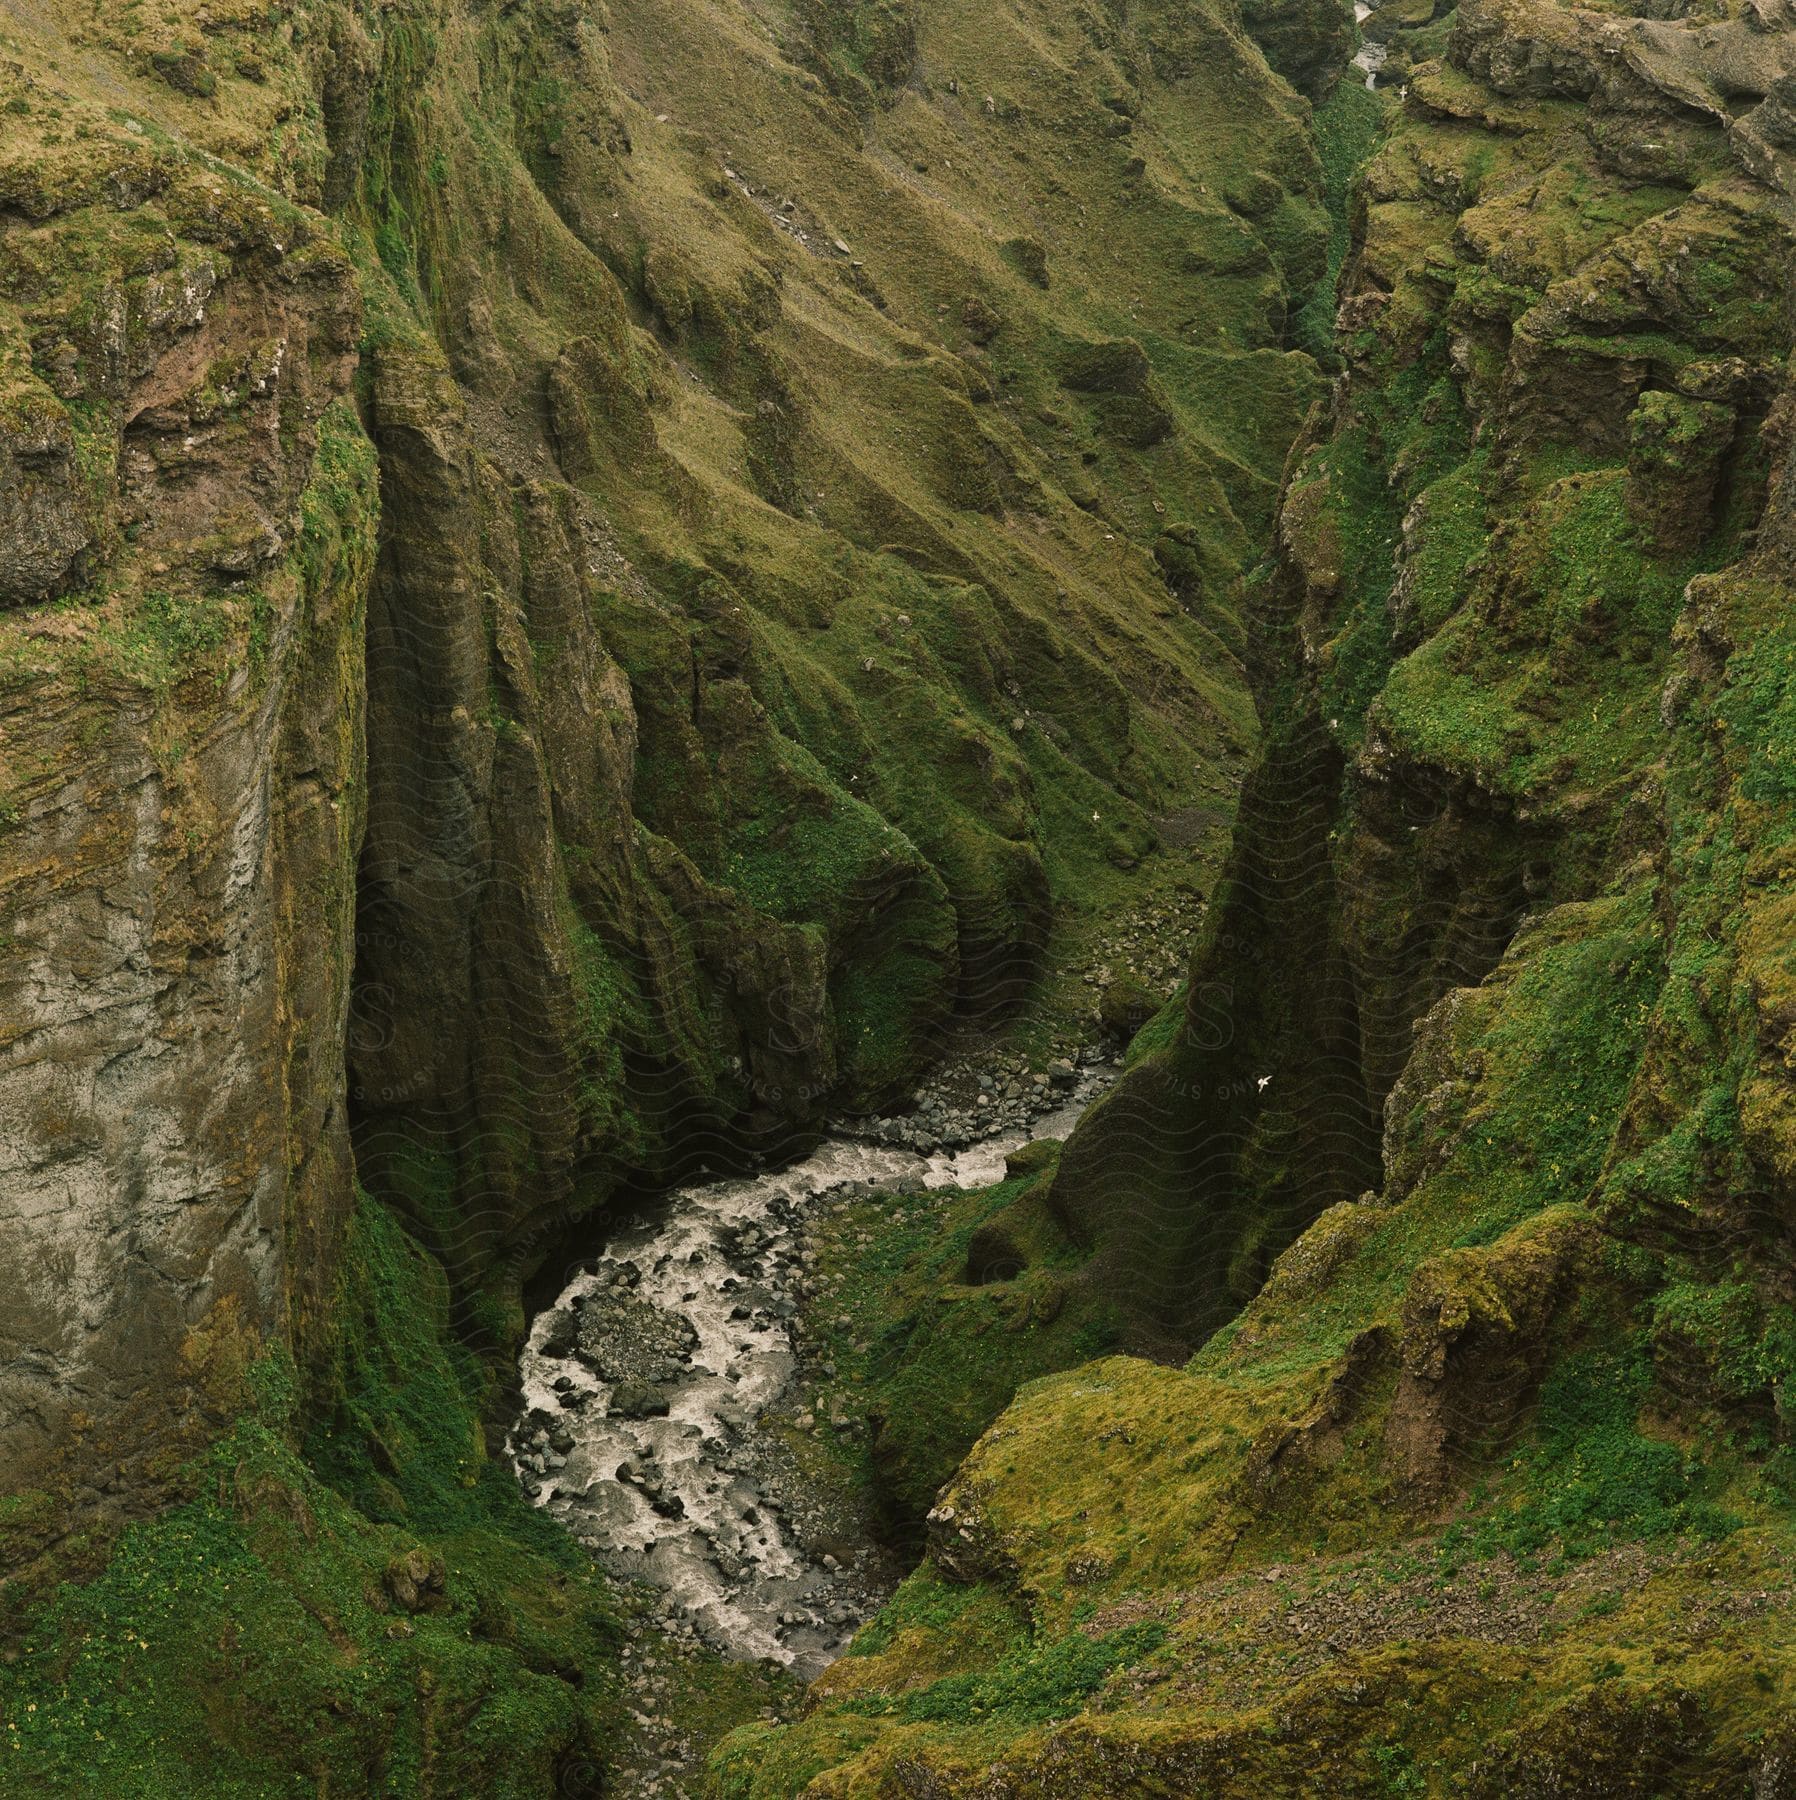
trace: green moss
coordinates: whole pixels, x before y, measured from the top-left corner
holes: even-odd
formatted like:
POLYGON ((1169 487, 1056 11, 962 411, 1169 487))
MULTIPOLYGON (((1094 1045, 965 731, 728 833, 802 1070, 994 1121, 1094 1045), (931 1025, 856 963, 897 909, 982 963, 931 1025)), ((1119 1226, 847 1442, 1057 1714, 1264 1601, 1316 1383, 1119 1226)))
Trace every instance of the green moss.
POLYGON ((721 871, 723 880, 759 909, 788 922, 837 919, 858 882, 868 879, 883 863, 912 856, 911 848, 874 809, 837 789, 813 757, 796 744, 776 738, 745 772, 762 804, 731 833, 721 871), (795 787, 803 793, 799 805, 793 805, 795 787))
POLYGON ((216 599, 205 595, 176 595, 159 589, 143 593, 135 608, 134 630, 126 648, 143 656, 146 667, 155 664, 167 670, 167 679, 178 679, 188 665, 220 647, 230 634, 228 617, 216 599))
POLYGON ((1351 240, 1351 210, 1359 176, 1383 123, 1388 102, 1384 94, 1368 89, 1360 82, 1349 79, 1338 82, 1314 113, 1315 144, 1321 161, 1328 226, 1325 271, 1292 321, 1292 340, 1326 367, 1335 366, 1334 331, 1340 277, 1351 240))
POLYGON ((328 407, 319 420, 309 480, 301 496, 298 564, 311 590, 318 593, 340 585, 351 585, 347 578, 365 569, 373 548, 374 529, 378 514, 378 462, 374 448, 363 431, 352 402, 345 398, 328 407))
POLYGON ((1796 1393, 1796 1314, 1786 1305, 1768 1304, 1756 1285, 1748 1281, 1711 1283, 1685 1279, 1670 1283, 1652 1301, 1652 1326, 1656 1358, 1689 1382, 1701 1373, 1714 1396, 1723 1402, 1756 1399, 1773 1403, 1780 1416, 1796 1393))
POLYGON ((618 1156, 637 1162, 645 1160, 650 1149, 646 1125, 627 1103, 626 1049, 632 1042, 641 1044, 647 1031, 647 1011, 636 985, 623 963, 570 906, 567 923, 584 1055, 581 1093, 582 1109, 590 1129, 607 1140, 618 1156))
MULTIPOLYGON (((1695 117, 1628 151, 1609 116, 1492 94, 1449 59, 1400 110, 1344 81, 1310 123, 1223 9, 1150 7, 1138 18, 933 6, 925 65, 907 6, 827 1, 765 35, 720 12, 645 3, 588 32, 537 9, 276 22, 273 127, 185 41, 156 62, 196 143, 220 119, 259 168, 337 209, 368 300, 367 350, 452 368, 473 392, 551 396, 503 417, 381 415, 499 499, 440 591, 480 597, 500 754, 542 747, 549 722, 497 679, 502 621, 550 602, 513 566, 525 492, 561 494, 611 592, 570 592, 631 684, 600 703, 618 741, 638 726, 633 846, 561 846, 583 1142, 646 1161, 636 1068, 710 1070, 787 976, 827 1015, 801 1052, 848 1105, 900 1090, 957 993, 1013 1007, 1138 894, 1211 873, 1216 842, 1183 857, 1166 823, 1215 798, 1257 730, 1241 666, 1257 665, 1266 747, 1196 981, 1141 1034, 1125 1084, 1063 1157, 983 1195, 894 1199, 831 1264, 850 1296, 826 1343, 883 1426, 875 1466, 827 1430, 822 1447, 914 1519, 964 1454, 964 1585, 931 1568, 906 1587, 799 1729, 740 1737, 720 1765, 729 1791, 784 1795, 861 1757, 837 1785, 952 1786, 1007 1758, 1019 1791, 1238 1780, 1248 1792, 1449 1790, 1472 1755, 1544 1791, 1573 1753, 1683 1737, 1686 1692, 1739 1719, 1746 1658, 1783 1647, 1746 1607, 1722 1651, 1661 1674, 1640 1649, 1696 1580, 1563 1623, 1543 1598, 1536 1644, 1384 1640, 1326 1656, 1293 1625, 1317 1558, 1373 1544, 1388 1588, 1437 1563, 1439 1513, 1469 1471, 1484 1485, 1445 1554, 1504 1559, 1711 1556, 1742 1595, 1779 1589, 1775 1560, 1791 1331, 1767 1199, 1789 1191, 1791 663, 1779 572, 1756 603, 1720 580, 1763 491, 1751 454, 1702 462, 1731 420, 1682 394, 1782 357, 1782 227, 1695 117), (1096 1355, 1149 1288, 1172 1295, 1157 1354, 1252 1302, 1183 1369, 1096 1355), (1719 505, 1693 550, 1642 541, 1641 483, 1715 477, 1719 505), (1287 489, 1280 574, 1242 592, 1316 377, 1312 357, 1346 373, 1287 489), (1444 1474, 1427 1456, 1431 1387, 1505 1401, 1444 1474), (1486 886, 1498 899, 1467 939, 1434 925, 1486 886), (1344 359, 1331 338, 1347 271, 1360 285, 1344 359), (1677 186, 1614 177, 1651 154, 1677 186)), ((258 1408, 195 1470, 182 1506, 133 1530, 106 1576, 30 1619, 4 1716, 56 1793, 564 1790, 604 1727, 609 1614, 582 1561, 524 1510, 478 1429, 491 1374, 455 1343, 515 1338, 515 1297, 487 1279, 517 1243, 425 1124, 385 1184, 457 1283, 366 1203, 345 1256, 329 1368, 260 1367, 258 1408), (442 1558, 444 1608, 401 1621, 382 1593, 394 1554, 442 1558)), ((172 704, 267 650, 279 595, 102 578, 90 589, 92 676, 123 671, 172 704)), ((20 281, 91 275, 69 329, 95 329, 106 294, 182 264, 164 224, 217 234, 248 191, 175 183, 133 226, 82 225, 20 281)), ((327 416, 289 575, 359 593, 373 549, 372 455, 345 405, 327 416)), ((111 491, 114 421, 70 409, 95 502, 111 491)), ((533 1182, 529 1151, 485 1118, 467 1140, 533 1182)), ((229 368, 208 370, 201 406, 231 416, 229 368)), ((0 1524, 22 1537, 43 1506, 20 1496, 0 1524)), ((155 155, 213 167, 153 124, 155 155)), ((1451 9, 1408 45, 1446 47, 1451 9)), ((38 175, 7 191, 36 220, 38 175)))
POLYGON ((863 1692, 848 1703, 846 1710, 874 1715, 894 1715, 907 1722, 952 1725, 991 1723, 1022 1725, 1044 1723, 1078 1711, 1112 1675, 1152 1654, 1165 1641, 1165 1627, 1150 1621, 1096 1637, 1077 1631, 1020 1644, 986 1670, 946 1677, 893 1698, 863 1692))
POLYGON ((1025 1382, 1102 1354, 1119 1340, 1118 1323, 1112 1308, 1083 1298, 1069 1310, 1063 1282, 1040 1275, 997 1284, 1002 1293, 982 1289, 977 1297, 946 1290, 939 1305, 917 1311, 886 1330, 867 1358, 871 1393, 884 1423, 876 1450, 880 1496, 899 1520, 919 1519, 972 1446, 1025 1382))
POLYGON ((1570 1354, 1554 1368, 1542 1390, 1532 1441, 1506 1486, 1513 1498, 1500 1498, 1488 1514, 1442 1535, 1442 1554, 1487 1556, 1500 1549, 1522 1557, 1556 1544, 1567 1556, 1584 1556, 1613 1543, 1685 1533, 1715 1541, 1740 1527, 1739 1518, 1713 1503, 1719 1483, 1698 1457, 1674 1443, 1643 1434, 1638 1419, 1652 1381, 1652 1367, 1641 1351, 1594 1348, 1570 1354))
POLYGON ((1424 509, 1426 524, 1402 574, 1402 592, 1413 617, 1412 631, 1423 637, 1433 636, 1467 598, 1488 538, 1483 482, 1488 463, 1484 452, 1475 452, 1466 462, 1419 495, 1416 504, 1424 509))
POLYGON ((858 1633, 848 1654, 859 1657, 883 1655, 903 1633, 920 1633, 931 1640, 968 1640, 970 1630, 994 1635, 1000 1645, 1014 1638, 1019 1628, 1015 1615, 1003 1608, 992 1590, 946 1580, 927 1563, 909 1575, 871 1622, 858 1633))
POLYGON ((1783 843, 1796 828, 1790 804, 1796 800, 1796 635, 1773 629, 1756 642, 1743 645, 1730 662, 1728 683, 1717 708, 1719 720, 1739 747, 1744 763, 1740 785, 1743 798, 1764 812, 1771 844, 1783 843))
POLYGON ((299 1449, 288 1435, 297 1390, 289 1368, 273 1355, 254 1373, 259 1405, 189 1470, 187 1501, 124 1534, 97 1581, 63 1589, 17 1629, 17 1657, 0 1677, 11 1771, 30 1765, 33 1792, 249 1797, 344 1792, 418 1794, 447 1785, 518 1797, 549 1791, 566 1765, 601 1753, 605 1680, 618 1644, 616 1613, 585 1558, 527 1507, 507 1471, 487 1460, 475 1410, 481 1387, 465 1357, 449 1348, 442 1276, 385 1211, 364 1200, 344 1263, 335 1407, 299 1449), (392 1559, 419 1547, 443 1569, 441 1605, 411 1617, 392 1600, 384 1579, 392 1559))
POLYGON ((1167 1049, 1175 1040, 1189 1004, 1189 989, 1182 985, 1129 1040, 1125 1057, 1130 1065, 1167 1049))
POLYGON ((837 1398, 875 1426, 870 1454, 851 1439, 837 1445, 854 1479, 870 1487, 892 1530, 913 1530, 967 1451, 1025 1382, 1103 1353, 1118 1339, 1116 1309, 1078 1280, 1079 1253, 1061 1231, 1044 1199, 1051 1152, 992 1189, 965 1194, 926 1192, 845 1209, 831 1220, 821 1271, 840 1300, 818 1307, 816 1356, 843 1371, 837 1398))
MULTIPOLYGON (((1236 1314, 1180 1371, 1117 1357, 1024 1385, 940 1497, 929 1573, 900 1595, 804 1722, 727 1753, 743 1794, 751 1761, 849 1791, 918 1782, 971 1791, 994 1765, 1017 1792, 1283 1792, 1732 1791, 1761 1769, 1787 1632, 1760 1604, 1789 1568, 1791 1318, 1769 1197, 1796 1178, 1796 1106, 1791 1106, 1790 663, 1778 560, 1741 535, 1764 502, 1751 401, 1713 382, 1714 359, 1783 354, 1762 336, 1773 253, 1757 193, 1624 180, 1590 153, 1587 109, 1488 91, 1448 13, 1412 43, 1451 46, 1373 148, 1367 98, 1319 115, 1325 162, 1373 158, 1363 211, 1331 180, 1357 255, 1346 376, 1285 487, 1277 570, 1249 590, 1264 740, 1189 989, 1060 1155, 1052 1201, 1128 1297, 1171 1290, 1179 1302, 1129 1319, 1152 1348, 1236 1314), (1104 1630, 1148 1615, 1177 1621, 1116 1704, 1097 1689, 1066 1728, 1003 1725, 963 1704, 1018 1648, 1000 1622, 1023 1611, 1050 1635, 1089 1610, 1104 1630)), ((1264 280, 1266 247, 1206 229, 1192 248, 1204 273, 1264 280)), ((1666 126, 1666 181, 1719 169, 1720 134, 1666 126)), ((1153 377, 1110 368, 1111 385, 1179 399, 1149 334, 1111 330, 1140 344, 1153 377)), ((1209 542, 1173 533, 1159 560, 1176 584, 1198 586, 1209 542)), ((1080 422, 1087 469, 1121 452, 1099 420, 1080 422)), ((1263 198, 1238 179, 1230 203, 1254 218, 1263 198)))

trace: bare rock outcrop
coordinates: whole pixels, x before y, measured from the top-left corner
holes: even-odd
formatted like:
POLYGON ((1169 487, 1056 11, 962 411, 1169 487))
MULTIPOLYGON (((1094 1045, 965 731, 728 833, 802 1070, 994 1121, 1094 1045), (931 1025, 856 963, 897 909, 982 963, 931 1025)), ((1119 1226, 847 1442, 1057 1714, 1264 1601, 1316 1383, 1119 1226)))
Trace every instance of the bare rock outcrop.
POLYGON ((266 1340, 315 1331, 351 1177, 340 1038, 348 999, 354 868, 362 830, 362 622, 376 498, 371 456, 342 400, 353 370, 360 304, 346 259, 287 209, 246 197, 174 154, 154 160, 120 133, 94 185, 158 191, 167 225, 146 246, 114 204, 81 187, 31 194, 30 222, 5 226, 0 259, 33 269, 0 464, 0 599, 26 604, 66 590, 61 607, 13 613, 0 659, 0 1259, 0 1476, 9 1490, 43 1486, 70 1503, 151 1504, 179 1446, 239 1401, 244 1366, 266 1340))

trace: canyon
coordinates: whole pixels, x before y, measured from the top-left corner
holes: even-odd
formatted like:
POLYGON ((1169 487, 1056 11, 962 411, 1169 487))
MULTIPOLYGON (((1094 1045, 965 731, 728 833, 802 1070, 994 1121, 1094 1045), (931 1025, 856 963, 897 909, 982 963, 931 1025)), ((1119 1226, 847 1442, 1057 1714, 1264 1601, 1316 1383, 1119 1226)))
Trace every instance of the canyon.
POLYGON ((0 7, 0 1252, 0 1793, 1037 1796, 1796 1793, 1791 1407, 1796 1345, 1789 341, 1796 20, 1780 3, 951 0, 5 1, 0 7))

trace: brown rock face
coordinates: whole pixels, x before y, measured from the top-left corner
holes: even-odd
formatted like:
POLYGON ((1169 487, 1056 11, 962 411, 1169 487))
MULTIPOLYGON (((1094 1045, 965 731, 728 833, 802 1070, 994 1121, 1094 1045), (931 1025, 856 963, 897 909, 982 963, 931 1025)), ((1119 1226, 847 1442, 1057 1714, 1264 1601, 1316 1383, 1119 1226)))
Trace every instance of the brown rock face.
POLYGON ((26 405, 7 424, 0 438, 0 604, 40 600, 54 594, 78 566, 92 539, 74 460, 72 435, 59 407, 26 405))
POLYGON ((445 1610, 446 1603, 447 1569, 441 1557, 419 1547, 407 1551, 393 1558, 384 1573, 383 1586, 394 1604, 404 1612, 412 1614, 445 1610))
POLYGON ((1385 1450, 1419 1499, 1450 1491, 1462 1464, 1511 1438, 1532 1401, 1553 1347, 1550 1327, 1592 1254, 1593 1234, 1583 1219, 1549 1216, 1527 1237, 1487 1249, 1450 1250, 1418 1271, 1404 1302, 1398 1385, 1385 1423, 1385 1450))
MULTIPOLYGON (((383 467, 383 543, 369 615, 369 831, 360 874, 355 1013, 349 1043, 359 1172, 376 1191, 397 1197, 461 1289, 504 1284, 548 1225, 633 1171, 741 1144, 754 1131, 753 1100, 763 1098, 769 1123, 811 1112, 835 1073, 826 1023, 828 966, 815 939, 750 913, 707 881, 674 845, 640 837, 632 820, 639 723, 630 683, 602 640, 590 577, 599 526, 571 487, 520 478, 486 458, 459 391, 427 350, 383 350, 371 371, 369 421, 383 467), (746 1082, 719 1093, 713 1076, 734 1020, 746 1082)), ((698 689, 709 717, 726 717, 732 689, 720 678, 698 689)))
POLYGON ((415 1217, 455 1273, 476 1275, 526 1214, 568 1205, 577 1155, 601 1134, 580 1107, 583 1038, 575 915, 557 849, 558 840, 580 843, 592 885, 627 903, 634 847, 628 828, 634 721, 627 683, 601 648, 577 578, 579 526, 563 489, 509 488, 474 452, 457 389, 427 357, 391 354, 375 368, 371 422, 385 470, 383 551, 370 612, 370 834, 362 869, 358 998, 350 1045, 366 1178, 412 1199, 415 1217), (531 642, 555 645, 554 662, 539 682, 531 642), (560 736, 544 726, 574 719, 579 727, 560 736))
POLYGON ((1680 395, 1655 392, 1644 395, 1630 418, 1628 507, 1631 515, 1651 532, 1661 549, 1686 553, 1695 548, 1710 527, 1713 501, 1724 461, 1735 436, 1736 416, 1729 407, 1680 395))
MULTIPOLYGON (((353 418, 327 412, 350 378, 360 313, 345 261, 266 207, 233 213, 214 186, 133 159, 113 176, 159 182, 207 242, 166 233, 143 266, 101 255, 62 283, 42 283, 25 322, 56 393, 31 374, 0 438, 0 599, 31 600, 82 579, 69 608, 19 619, 0 674, 0 1260, 0 1487, 47 1486, 77 1505, 103 1490, 119 1504, 153 1502, 170 1447, 234 1399, 245 1360, 266 1336, 313 1327, 351 1177, 339 1042, 347 1000, 354 861, 362 830, 362 612, 375 491, 353 418)), ((27 233, 42 265, 112 226, 79 190, 47 198, 27 233)))

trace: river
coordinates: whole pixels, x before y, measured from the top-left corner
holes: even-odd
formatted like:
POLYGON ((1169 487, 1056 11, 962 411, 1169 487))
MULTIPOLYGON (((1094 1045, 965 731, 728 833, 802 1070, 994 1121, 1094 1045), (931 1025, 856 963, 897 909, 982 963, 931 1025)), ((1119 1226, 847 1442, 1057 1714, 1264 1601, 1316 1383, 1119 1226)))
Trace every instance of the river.
MULTIPOLYGON (((1364 74, 1366 88, 1376 90, 1379 72, 1389 54, 1385 44, 1364 38, 1351 61, 1351 67, 1364 74)), ((1355 0, 1353 11, 1356 26, 1362 26, 1375 9, 1360 0, 1355 0)))
POLYGON ((526 1491, 616 1573, 662 1589, 664 1615, 736 1658, 771 1658, 807 1678, 834 1660, 889 1588, 889 1576, 871 1544, 819 1551, 813 1534, 793 1529, 808 1500, 799 1466, 757 1429, 764 1414, 792 1398, 800 1374, 791 1321, 802 1306, 805 1226, 831 1197, 984 1187, 1003 1179, 1006 1156, 1036 1138, 1063 1137, 1115 1071, 1086 1067, 1060 1102, 1024 1128, 1006 1130, 959 1150, 926 1155, 861 1139, 835 1138, 783 1170, 681 1186, 617 1228, 600 1253, 574 1271, 554 1304, 537 1317, 520 1358, 522 1410, 507 1447, 526 1491))

